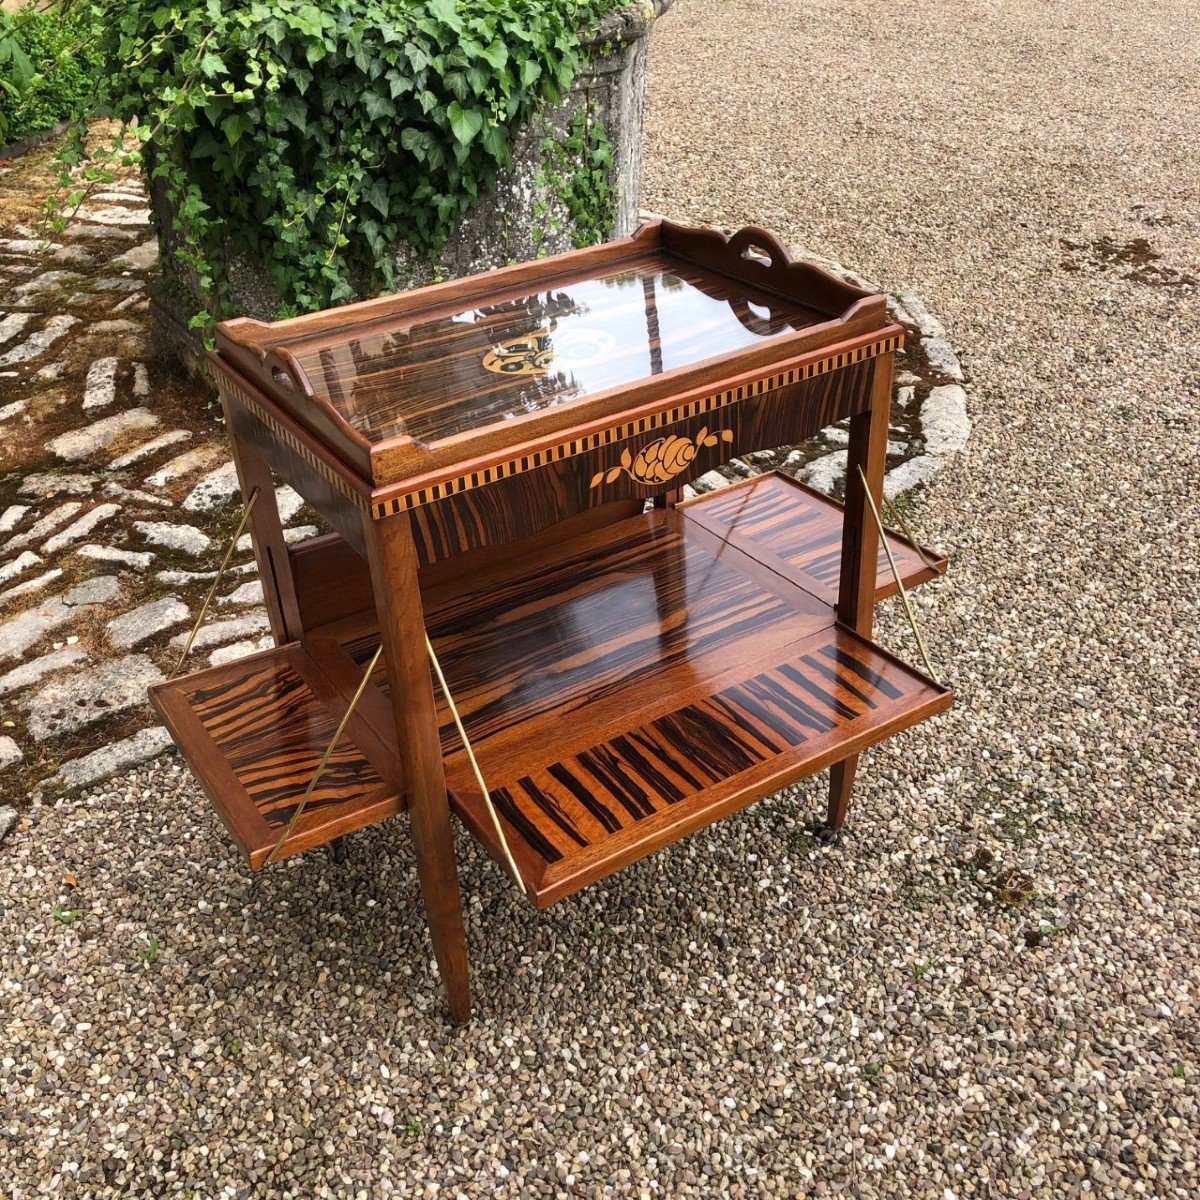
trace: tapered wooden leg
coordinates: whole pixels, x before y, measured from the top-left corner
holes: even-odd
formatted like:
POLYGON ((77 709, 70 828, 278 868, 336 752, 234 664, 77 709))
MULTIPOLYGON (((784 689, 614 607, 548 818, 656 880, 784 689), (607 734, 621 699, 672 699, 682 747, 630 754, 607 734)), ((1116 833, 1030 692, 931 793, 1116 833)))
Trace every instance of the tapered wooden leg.
MULTIPOLYGON (((243 502, 247 503, 255 488, 259 490, 249 521, 269 622, 276 643, 281 644, 299 639, 302 633, 298 602, 292 575, 288 548, 285 542, 274 489, 274 478, 268 465, 255 451, 231 433, 232 456, 238 476, 243 502)), ((228 429, 235 428, 226 408, 228 429)))
MULTIPOLYGON (((838 620, 868 639, 872 633, 879 546, 877 530, 867 502, 859 472, 860 467, 877 505, 880 501, 885 469, 894 357, 890 354, 874 359, 870 409, 853 417, 850 422, 841 566, 837 611, 838 620)), ((825 826, 817 832, 831 837, 844 825, 859 758, 857 754, 831 767, 825 826)))
POLYGON ((848 810, 850 797, 859 759, 858 754, 833 765, 830 769, 829 794, 824 828, 830 834, 834 834, 844 826, 848 810))
POLYGON ((417 575, 417 557, 405 515, 398 518, 368 524, 365 530, 377 609, 389 677, 400 756, 405 767, 410 823, 419 880, 436 958, 451 1011, 456 1021, 468 1021, 471 1011, 466 944, 447 791, 417 575))
POLYGON ((859 472, 860 467, 878 506, 881 502, 885 466, 892 383, 892 358, 891 354, 875 359, 870 409, 853 417, 850 421, 840 577, 837 608, 837 619, 867 639, 872 633, 879 546, 878 533, 867 502, 859 472))

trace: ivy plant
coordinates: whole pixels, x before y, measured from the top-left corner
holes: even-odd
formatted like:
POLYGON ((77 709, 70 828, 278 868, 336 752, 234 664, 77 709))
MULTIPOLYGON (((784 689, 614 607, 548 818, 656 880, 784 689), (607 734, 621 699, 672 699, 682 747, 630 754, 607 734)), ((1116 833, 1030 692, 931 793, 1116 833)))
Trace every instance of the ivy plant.
POLYGON ((13 126, 11 111, 27 92, 35 73, 35 68, 27 53, 14 17, 8 12, 0 8, 0 142, 7 139, 13 126))
POLYGON ((22 140, 90 108, 95 96, 94 78, 98 70, 96 30, 90 26, 90 13, 81 7, 58 5, 45 10, 30 4, 13 17, 0 12, 0 140, 22 140))
MULTIPOLYGON (((461 217, 494 182, 497 171, 509 162, 514 133, 542 104, 560 97, 581 65, 581 36, 615 0, 263 0, 235 6, 218 0, 106 0, 91 5, 108 65, 100 88, 106 108, 133 132, 152 181, 164 188, 173 216, 168 235, 178 260, 194 271, 206 303, 197 325, 224 314, 226 303, 225 263, 235 252, 268 266, 287 313, 310 310, 388 288, 393 278, 388 246, 401 240, 435 256, 461 217)), ((62 157, 74 175, 62 203, 79 202, 79 180, 102 178, 103 163, 79 172, 84 147, 79 139, 62 157)))
POLYGON ((546 166, 538 180, 539 184, 549 184, 571 220, 574 244, 578 248, 593 244, 602 239, 602 231, 611 225, 617 199, 612 185, 613 149, 605 128, 589 99, 573 116, 565 139, 557 141, 552 137, 543 138, 542 148, 546 166))

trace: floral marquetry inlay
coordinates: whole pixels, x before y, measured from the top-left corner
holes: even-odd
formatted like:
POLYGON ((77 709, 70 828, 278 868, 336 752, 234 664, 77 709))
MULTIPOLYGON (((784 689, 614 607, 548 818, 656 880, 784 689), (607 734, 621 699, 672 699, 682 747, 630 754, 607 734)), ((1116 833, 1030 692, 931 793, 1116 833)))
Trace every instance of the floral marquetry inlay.
POLYGON ((598 472, 591 480, 590 488, 615 481, 623 472, 639 484, 654 484, 669 481, 690 465, 701 447, 714 447, 721 441, 730 442, 733 438, 733 431, 728 429, 711 432, 703 426, 693 438, 671 435, 656 439, 645 446, 634 457, 629 448, 623 450, 619 464, 605 471, 598 472))

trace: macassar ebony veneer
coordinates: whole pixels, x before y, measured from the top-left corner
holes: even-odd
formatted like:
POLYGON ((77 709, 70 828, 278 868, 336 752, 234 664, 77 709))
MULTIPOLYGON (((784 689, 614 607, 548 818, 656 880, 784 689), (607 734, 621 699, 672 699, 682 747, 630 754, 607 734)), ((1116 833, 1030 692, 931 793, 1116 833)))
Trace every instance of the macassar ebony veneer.
MULTIPOLYGON (((836 624, 826 582, 830 531, 837 535, 839 506, 783 477, 767 475, 678 510, 657 511, 600 528, 569 546, 543 546, 464 581, 461 577, 428 589, 425 620, 501 814, 518 842, 517 860, 539 906, 611 871, 621 851, 644 840, 660 846, 755 798, 749 783, 771 779, 772 791, 823 767, 831 733, 872 743, 914 714, 944 707, 949 695, 836 624), (783 545, 799 565, 781 574, 775 549, 783 545), (705 527, 715 507, 714 525, 730 532, 724 542, 705 527)), ((193 764, 253 867, 262 866, 302 793, 380 638, 374 609, 329 616, 295 644, 194 674, 156 692, 164 718, 186 747, 209 743, 193 764)), ((390 688, 379 666, 299 823, 278 857, 288 856, 404 809, 403 771, 389 724, 390 688)), ((454 807, 490 850, 500 853, 444 701, 438 726, 454 807)), ((911 583, 930 572, 909 543, 892 537, 911 583)), ((884 563, 878 593, 890 594, 896 586, 884 563)), ((345 595, 349 608, 370 597, 366 590, 345 595)), ((323 558, 336 564, 339 548, 326 542, 323 558)))
MULTIPOLYGON (((948 707, 951 693, 870 641, 874 602, 897 590, 861 485, 881 494, 893 357, 901 337, 882 301, 789 257, 759 228, 726 235, 657 222, 616 243, 286 322, 227 321, 212 358, 244 495, 258 496, 249 518, 277 648, 156 686, 152 698, 251 866, 258 868, 406 810, 433 944, 453 1015, 464 1020, 471 1008, 450 816, 452 810, 540 908, 800 778, 830 768, 829 828, 843 824, 860 750, 948 707), (681 503, 681 487, 734 455, 791 443, 841 419, 850 423, 845 507, 780 475, 766 475, 681 503), (325 517, 334 533, 293 548, 284 541, 272 487, 282 477, 325 517), (445 675, 446 691, 433 689, 431 654, 445 675)), ((945 562, 899 535, 887 535, 899 574, 909 587, 941 573, 945 562)))

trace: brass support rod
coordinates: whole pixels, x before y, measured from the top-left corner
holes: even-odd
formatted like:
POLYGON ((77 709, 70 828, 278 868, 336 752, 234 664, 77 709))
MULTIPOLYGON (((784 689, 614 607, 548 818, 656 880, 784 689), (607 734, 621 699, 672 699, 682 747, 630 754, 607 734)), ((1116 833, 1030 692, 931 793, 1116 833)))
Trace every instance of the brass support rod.
POLYGON ((940 686, 940 681, 933 667, 928 653, 907 591, 904 585, 887 539, 887 532, 883 525, 876 503, 860 464, 858 472, 876 527, 906 612, 907 618, 919 648, 928 676, 940 686))
POLYGON ((497 813, 490 798, 490 794, 459 713, 428 634, 426 632, 425 641, 429 657, 443 694, 446 700, 478 785, 510 874, 522 894, 528 896, 528 890, 514 860, 497 813))
POLYGON ((929 569, 940 575, 941 571, 936 564, 926 554, 924 550, 910 529, 902 513, 888 498, 885 492, 882 497, 885 514, 897 524, 905 536, 910 542, 924 565, 929 569))
POLYGON ((259 488, 255 487, 243 509, 242 515, 228 545, 226 552, 178 659, 168 678, 174 678, 181 668, 203 623, 236 547, 237 540, 241 536, 259 494, 259 488))
POLYGON ((274 862, 281 848, 292 832, 311 797, 335 749, 368 684, 372 674, 381 656, 383 647, 381 643, 372 658, 346 710, 338 724, 308 784, 301 800, 280 837, 265 861, 264 865, 269 865, 274 862))

